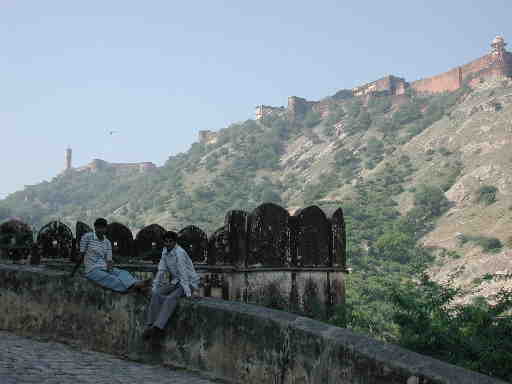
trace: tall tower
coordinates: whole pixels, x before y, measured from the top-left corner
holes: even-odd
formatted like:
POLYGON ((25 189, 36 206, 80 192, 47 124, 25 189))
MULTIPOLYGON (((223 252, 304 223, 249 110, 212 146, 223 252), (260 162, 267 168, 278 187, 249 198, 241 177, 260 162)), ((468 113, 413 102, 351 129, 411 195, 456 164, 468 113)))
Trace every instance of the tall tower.
POLYGON ((66 170, 70 170, 72 166, 72 149, 68 147, 66 150, 66 170))

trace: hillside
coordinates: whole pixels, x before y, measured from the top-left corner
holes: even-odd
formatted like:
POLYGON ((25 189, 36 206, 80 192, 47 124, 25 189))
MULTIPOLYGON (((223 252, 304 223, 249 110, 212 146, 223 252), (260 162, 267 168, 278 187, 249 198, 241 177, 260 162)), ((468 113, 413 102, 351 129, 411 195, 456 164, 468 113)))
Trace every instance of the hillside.
MULTIPOLYGON (((454 92, 426 95, 409 90, 402 95, 392 95, 385 92, 352 97, 343 91, 322 101, 327 107, 323 114, 311 109, 292 121, 283 114, 269 114, 258 120, 249 120, 229 126, 192 145, 188 152, 170 157, 164 166, 142 172, 136 169, 120 169, 106 165, 93 170, 72 170, 61 173, 51 181, 31 186, 10 195, 0 203, 0 213, 20 216, 37 227, 57 217, 69 223, 79 220, 90 222, 98 216, 125 223, 135 230, 152 223, 178 229, 189 224, 194 224, 211 232, 222 225, 225 213, 232 209, 250 210, 264 201, 273 201, 286 207, 291 211, 309 204, 340 204, 345 208, 349 225, 350 261, 354 267, 366 269, 372 263, 393 261, 403 265, 416 261, 414 243, 434 250, 437 258, 430 271, 437 277, 443 278, 463 264, 466 268, 459 281, 466 284, 472 283, 483 274, 510 271, 512 184, 510 146, 512 139, 512 84, 510 80, 489 80, 471 88, 464 87, 454 92), (482 201, 480 187, 490 188, 492 199, 482 201), (489 251, 482 248, 487 238, 497 238, 489 251)), ((496 283, 485 282, 485 295, 496 291, 496 283)))

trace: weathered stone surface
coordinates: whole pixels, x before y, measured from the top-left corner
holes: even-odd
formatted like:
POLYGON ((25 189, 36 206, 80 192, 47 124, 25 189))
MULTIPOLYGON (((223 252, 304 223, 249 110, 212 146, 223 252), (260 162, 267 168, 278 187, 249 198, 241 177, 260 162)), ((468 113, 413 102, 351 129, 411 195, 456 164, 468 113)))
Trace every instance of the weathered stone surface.
POLYGON ((120 260, 118 261, 129 259, 134 256, 134 241, 132 233, 128 227, 120 223, 114 222, 109 224, 108 224, 106 237, 111 241, 114 260, 120 260))
POLYGON ((51 221, 40 229, 37 235, 37 244, 42 250, 43 254, 50 258, 69 258, 72 252, 74 239, 71 229, 63 223, 59 221, 51 221))
POLYGON ((141 341, 146 301, 140 296, 121 295, 103 290, 81 278, 70 279, 66 273, 49 271, 42 268, 5 265, 0 267, 0 328, 23 334, 45 335, 55 340, 73 340, 84 348, 120 355, 147 362, 165 363, 204 371, 233 382, 256 383, 370 383, 385 384, 422 382, 431 383, 497 384, 501 381, 475 373, 387 344, 320 322, 289 313, 256 306, 214 299, 182 300, 175 315, 170 322, 168 331, 160 346, 150 348, 141 341))

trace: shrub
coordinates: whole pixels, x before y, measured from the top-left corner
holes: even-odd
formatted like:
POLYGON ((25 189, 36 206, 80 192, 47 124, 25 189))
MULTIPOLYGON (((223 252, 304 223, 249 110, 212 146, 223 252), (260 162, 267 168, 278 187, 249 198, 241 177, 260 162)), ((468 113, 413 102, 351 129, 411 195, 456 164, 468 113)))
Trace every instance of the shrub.
POLYGON ((499 190, 495 187, 490 185, 484 185, 479 188, 476 193, 476 201, 479 203, 483 203, 487 205, 493 204, 496 200, 496 194, 499 190))
POLYGON ((502 244, 500 240, 496 238, 480 236, 475 241, 478 245, 482 247, 485 252, 496 252, 502 249, 502 244))
POLYGON ((378 129, 382 132, 387 135, 391 134, 397 130, 398 128, 396 124, 391 120, 388 119, 384 119, 378 123, 378 129))
POLYGON ((434 217, 440 216, 448 207, 448 201, 443 192, 440 188, 435 186, 421 185, 415 193, 414 198, 414 203, 415 207, 422 208, 429 216, 434 217))
POLYGON ((320 123, 321 119, 320 114, 317 112, 313 111, 309 111, 306 115, 304 119, 304 124, 307 128, 311 128, 315 126, 320 123))
MULTIPOLYGON (((393 319, 400 327, 398 344, 405 348, 454 364, 508 381, 512 379, 510 367, 512 363, 512 341, 508 335, 512 330, 512 319, 508 313, 512 305, 512 291, 502 289, 496 296, 496 305, 489 304, 484 298, 479 298, 466 305, 456 304, 458 299, 468 293, 453 285, 455 275, 450 276, 447 283, 439 284, 431 280, 425 273, 419 281, 397 284, 390 298, 394 308, 393 319)), ((475 279, 474 283, 481 283, 485 277, 475 279)))
POLYGON ((323 134, 328 137, 333 137, 335 134, 335 129, 333 125, 326 125, 323 130, 323 134))
POLYGON ((391 98, 388 96, 380 95, 371 96, 368 102, 368 106, 369 110, 373 113, 385 113, 389 112, 390 109, 392 104, 391 102, 391 98))
POLYGON ((444 156, 448 156, 452 154, 453 153, 448 150, 448 149, 444 147, 440 147, 438 150, 439 153, 444 156))
POLYGON ((422 117, 421 111, 419 105, 415 103, 409 103, 400 107, 400 109, 393 114, 393 120, 396 124, 400 125, 409 123, 417 120, 422 117))
POLYGON ((478 236, 463 235, 459 235, 458 238, 461 244, 465 244, 467 242, 471 242, 481 247, 482 247, 483 251, 487 253, 495 252, 499 252, 503 246, 500 240, 496 238, 478 235, 478 236))

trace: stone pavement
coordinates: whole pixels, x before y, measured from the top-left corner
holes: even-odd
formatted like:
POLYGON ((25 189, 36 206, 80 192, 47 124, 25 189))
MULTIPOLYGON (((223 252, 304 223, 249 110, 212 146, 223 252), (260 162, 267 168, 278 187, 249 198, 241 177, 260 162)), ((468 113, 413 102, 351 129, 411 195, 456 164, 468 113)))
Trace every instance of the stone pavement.
POLYGON ((84 383, 97 384, 165 384, 169 383, 178 384, 206 384, 215 382, 190 372, 162 367, 137 363, 119 359, 107 354, 89 351, 79 351, 63 344, 52 342, 39 342, 31 339, 18 336, 8 332, 0 331, 0 384, 27 384, 31 383, 46 384, 80 384, 84 383))

